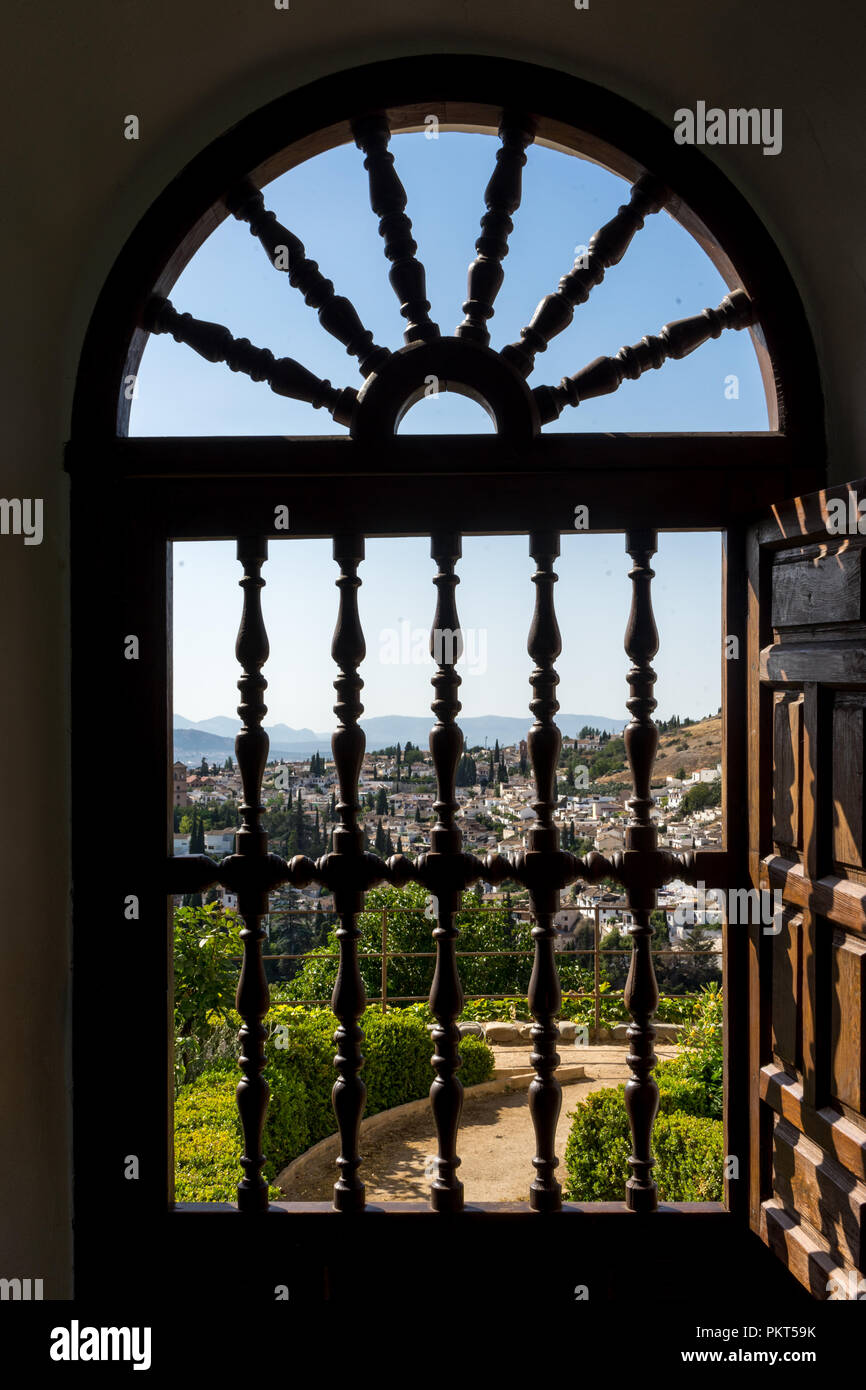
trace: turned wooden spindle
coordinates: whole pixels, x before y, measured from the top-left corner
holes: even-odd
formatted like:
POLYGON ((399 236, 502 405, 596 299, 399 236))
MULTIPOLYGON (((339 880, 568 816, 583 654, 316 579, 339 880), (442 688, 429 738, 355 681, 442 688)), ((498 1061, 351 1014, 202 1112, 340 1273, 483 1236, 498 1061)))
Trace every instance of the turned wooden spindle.
POLYGON ((463 747, 463 734, 455 720, 461 707, 458 695, 461 679, 454 666, 463 649, 456 604, 456 563, 462 554, 461 538, 453 533, 439 533, 431 537, 431 555, 439 569, 433 581, 438 594, 429 649, 438 668, 431 681, 436 695, 431 707, 437 721, 430 733, 429 745, 437 782, 437 799, 433 807, 436 819, 430 835, 431 850, 425 861, 428 885, 432 887, 437 901, 437 923, 433 931, 437 959, 428 1003, 436 1021, 430 1037, 434 1045, 432 1064, 436 1074, 430 1092, 438 1143, 435 1178, 429 1194, 433 1210, 455 1213, 463 1209, 463 1185, 456 1175, 460 1162, 457 1152, 457 1136, 463 1100, 463 1088, 457 1072, 461 1064, 457 1020, 464 1004, 457 963, 455 915, 459 907, 466 866, 462 850, 462 834, 454 819, 458 806, 455 789, 456 773, 463 747))
POLYGON ((651 914, 656 905, 656 887, 659 881, 657 830, 651 818, 653 803, 650 789, 658 735, 652 715, 657 703, 652 693, 656 677, 651 662, 658 649, 658 636, 652 611, 651 584, 654 573, 649 563, 657 548, 657 532, 649 529, 626 532, 626 549, 631 558, 632 603, 625 637, 625 651, 632 663, 627 678, 631 694, 626 705, 632 717, 623 734, 633 785, 633 795, 628 804, 632 816, 626 832, 627 896, 633 919, 631 928, 632 956, 623 999, 633 1019, 628 1029, 629 1047, 628 1064, 633 1074, 626 1084, 625 1100, 632 1136, 631 1175, 626 1184, 626 1205, 632 1211, 655 1211, 657 1204, 657 1187, 653 1178, 652 1131, 660 1096, 653 1072, 656 1062, 653 1020, 659 998, 651 951, 652 937, 651 914))
POLYGON ((559 1063, 557 1018, 561 1007, 561 991, 554 953, 554 918, 560 902, 556 870, 560 839, 552 816, 557 802, 556 775, 562 736, 553 718, 560 706, 555 694, 559 679, 554 664, 561 651, 561 639, 555 612, 553 587, 557 579, 553 566, 560 549, 559 536, 553 532, 535 532, 530 535, 530 554, 535 561, 535 606, 526 649, 536 665, 529 679, 534 693, 529 707, 535 719, 526 739, 536 792, 533 806, 537 819, 529 831, 525 862, 535 920, 533 929, 534 961, 528 992, 529 1009, 533 1017, 531 1062, 537 1074, 529 1086, 529 1106, 535 1132, 536 1154, 532 1162, 537 1173, 530 1189, 530 1206, 537 1211, 557 1211, 561 1204, 561 1186, 554 1174, 559 1162, 555 1152, 555 1133, 561 1105, 561 1087, 555 1073, 559 1063))
POLYGON ((390 356, 389 349, 374 344, 372 332, 364 327, 354 306, 348 298, 336 295, 333 283, 320 272, 317 262, 307 257, 303 242, 278 221, 274 213, 266 209, 263 195, 248 178, 238 184, 226 199, 227 206, 236 218, 247 223, 251 234, 258 239, 272 265, 288 274, 290 284, 300 292, 309 306, 318 310, 318 319, 323 328, 345 346, 347 352, 358 359, 360 370, 365 377, 378 368, 390 356))
POLYGON ((309 403, 316 409, 325 407, 337 422, 350 425, 357 392, 350 388, 334 388, 329 381, 321 379, 291 357, 276 359, 270 350, 253 346, 247 338, 236 339, 227 328, 219 324, 199 320, 187 313, 179 314, 169 300, 153 297, 149 302, 144 318, 144 326, 153 334, 169 333, 177 343, 183 343, 212 363, 225 362, 232 371, 245 373, 255 382, 265 381, 276 394, 309 403))
POLYGON ((424 267, 416 257, 417 245, 412 235, 412 223, 405 211, 407 195, 394 166, 394 155, 389 149, 390 131, 386 116, 374 115, 357 120, 351 125, 356 146, 365 154, 364 167, 368 171, 370 204, 379 221, 379 232, 383 239, 385 254, 391 265, 389 280, 400 302, 400 313, 408 323, 403 335, 406 343, 432 341, 440 336, 439 328, 429 318, 430 304, 426 296, 426 277, 424 267))
POLYGON ((358 536, 335 536, 332 551, 340 570, 337 585, 341 600, 330 654, 340 670, 335 685, 338 725, 332 737, 332 749, 339 786, 339 800, 336 808, 340 823, 333 832, 333 853, 330 878, 339 925, 336 932, 340 955, 331 1008, 340 1023, 333 1037, 338 1050, 334 1061, 338 1076, 332 1091, 332 1101, 340 1135, 341 1149, 337 1162, 341 1174, 334 1188, 334 1208, 346 1213, 363 1210, 366 1192, 357 1172, 360 1165, 359 1134, 366 1098, 366 1087, 360 1075, 364 1060, 361 1050, 363 1034, 358 1021, 365 1008, 366 996, 359 968, 357 915, 363 903, 360 860, 363 855, 363 834, 358 822, 358 782, 365 749, 365 735, 358 722, 364 708, 359 698, 363 683, 357 669, 367 653, 356 600, 360 582, 356 571, 364 556, 364 539, 358 536))
POLYGON ((270 1089, 264 1077, 266 1029, 262 1023, 269 1007, 269 993, 260 946, 266 936, 261 920, 268 908, 268 893, 256 884, 258 866, 248 862, 267 858, 267 835, 259 821, 264 808, 261 799, 262 780, 270 739, 261 725, 267 710, 263 697, 268 682, 260 671, 270 652, 261 609, 261 567, 267 557, 267 540, 259 536, 239 538, 236 555, 243 567, 243 610, 236 643, 236 655, 243 672, 237 684, 242 698, 237 710, 243 725, 234 742, 244 797, 239 808, 241 825, 236 834, 236 856, 248 863, 248 872, 242 875, 238 891, 238 906, 244 925, 240 933, 243 956, 235 1004, 243 1022, 238 1037, 241 1048, 239 1063, 243 1076, 235 1091, 243 1134, 243 1153, 240 1162, 245 1174, 237 1189, 239 1210, 247 1213, 268 1210, 268 1186, 260 1174, 265 1160, 260 1148, 270 1089))
POLYGON ((477 258, 469 267, 468 276, 467 300, 462 306, 466 319, 456 328, 456 336, 486 346, 490 337, 486 322, 494 315, 493 305, 504 279, 503 260, 508 253, 508 238, 513 229, 512 216, 520 205, 522 190, 522 170, 526 162, 525 150, 535 137, 532 124, 526 117, 504 114, 499 129, 501 147, 497 153, 495 169, 484 192, 486 211, 481 220, 481 234, 475 243, 477 258))
POLYGON ((637 231, 642 229, 646 216, 658 212, 664 205, 669 192, 654 176, 646 174, 632 186, 628 203, 620 206, 615 216, 591 236, 585 255, 577 258, 572 270, 560 280, 557 291, 546 296, 538 305, 528 326, 523 329, 520 340, 503 348, 500 354, 525 377, 532 372, 537 354, 546 350, 551 339, 563 331, 573 321, 575 306, 587 301, 593 288, 602 282, 606 270, 620 262, 637 231))
POLYGON ((735 290, 725 297, 716 309, 706 308, 699 314, 667 324, 655 335, 644 337, 639 344, 622 347, 614 357, 599 357, 572 376, 563 378, 558 386, 538 386, 533 391, 542 424, 557 419, 566 405, 577 406, 584 400, 615 392, 625 378, 636 380, 647 370, 660 368, 668 358, 682 359, 711 338, 717 338, 725 328, 740 330, 755 322, 756 308, 744 290, 735 290))

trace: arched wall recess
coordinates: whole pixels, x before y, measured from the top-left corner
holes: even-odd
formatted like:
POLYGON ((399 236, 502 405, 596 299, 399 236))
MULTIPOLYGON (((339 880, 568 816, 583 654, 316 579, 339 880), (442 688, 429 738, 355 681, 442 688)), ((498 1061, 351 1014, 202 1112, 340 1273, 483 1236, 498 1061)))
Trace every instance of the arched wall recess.
MULTIPOLYGON (((243 1020, 239 1102, 245 1145, 237 1202, 244 1213, 269 1209, 260 1142, 268 1095, 261 1079, 267 994, 261 969, 262 919, 274 886, 319 884, 334 893, 342 966, 334 1003, 339 1032, 334 1106, 343 1144, 333 1206, 342 1213, 365 1210, 358 1131, 364 1105, 358 1024, 365 1003, 358 973, 356 917, 371 884, 422 882, 437 901, 433 1102, 439 1146, 429 1203, 435 1213, 463 1211, 457 1140, 461 1103, 456 1023, 461 1003, 455 920, 462 890, 474 882, 516 880, 529 890, 536 918, 531 1107, 537 1145, 528 1205, 549 1214, 562 1208, 554 1143, 559 1096, 556 1017, 561 1003, 553 947, 553 920, 563 886, 612 876, 624 884, 634 922, 628 1108, 633 1147, 624 1211, 656 1211, 651 1138, 656 1103, 650 915, 658 888, 675 877, 723 888, 748 880, 744 805, 748 733, 743 670, 725 672, 725 850, 677 854, 658 846, 650 793, 655 746, 651 562, 661 529, 725 530, 728 560, 724 630, 746 643, 745 527, 772 503, 823 483, 825 454, 821 397, 814 352, 797 291, 774 244, 738 191, 698 150, 675 144, 672 132, 621 98, 566 74, 510 61, 440 55, 373 65, 323 79, 252 114, 201 153, 165 190, 125 245, 99 297, 81 357, 68 458, 73 477, 75 709, 84 716, 93 700, 88 673, 101 662, 92 605, 102 602, 117 633, 139 633, 148 662, 112 673, 104 697, 144 733, 137 856, 142 918, 157 926, 129 979, 135 1016, 146 1020, 126 1122, 153 1176, 139 1188, 136 1231, 148 1252, 135 1277, 187 1266, 198 1235, 174 1217, 166 1078, 171 1054, 170 897, 218 883, 236 893, 246 925, 239 1011, 243 1020), (493 533, 528 533, 537 605, 529 637, 532 725, 527 734, 537 813, 524 851, 478 857, 463 850, 453 783, 462 745, 455 659, 437 650, 430 748, 439 793, 429 852, 383 860, 365 850, 357 813, 358 777, 365 749, 360 696, 365 648, 356 599, 366 535, 429 534, 436 574, 433 631, 460 629, 455 595, 462 534, 480 527, 493 533), (225 216, 248 221, 268 252, 285 231, 267 218, 266 185, 281 173, 317 153, 352 140, 360 147, 406 327, 402 348, 377 345, 339 294, 301 259, 302 290, 328 330, 359 360, 361 387, 331 386, 298 364, 178 311, 168 298, 182 268, 225 216), (556 817, 558 631, 554 601, 555 561, 576 500, 587 504, 593 530, 623 531, 631 561, 632 609, 624 623, 629 669, 626 744, 633 786, 625 852, 579 858, 560 849, 556 817), (279 509, 292 511, 292 535, 332 537, 340 598, 333 644, 338 723, 332 746, 341 799, 332 852, 316 861, 270 854, 261 821, 267 643, 258 596, 279 509), (236 537, 244 600, 237 649, 244 725, 236 749, 245 789, 236 853, 218 863, 204 855, 175 861, 166 851, 172 758, 167 550, 173 538, 236 537), (568 273, 515 342, 494 353, 486 336, 526 148, 533 140, 582 154, 631 181, 630 199, 590 246, 590 262, 568 273), (662 206, 698 240, 730 288, 721 302, 555 384, 529 385, 534 358, 662 206), (390 131, 421 131, 432 114, 444 130, 499 132, 501 143, 461 324, 448 336, 432 321, 388 141, 390 131), (772 429, 755 434, 581 434, 544 434, 544 425, 588 395, 601 394, 729 329, 750 331, 761 367, 772 429), (330 411, 350 437, 129 438, 126 378, 136 375, 148 333, 168 332, 206 357, 330 411), (483 403, 498 424, 496 436, 395 436, 397 425, 431 375, 483 403), (107 482, 134 521, 109 595, 97 566, 99 501, 107 482), (165 1241, 184 1257, 165 1260, 165 1241)), ((111 1263, 103 1243, 89 1248, 104 1196, 86 1161, 86 1135, 99 1123, 102 1100, 77 1087, 79 1268, 85 1286, 111 1263)), ((100 1003, 86 982, 99 976, 98 935, 79 907, 76 923, 79 1065, 85 1067, 100 1003)), ((748 1143, 748 1038, 730 1027, 728 1143, 748 1143)), ((77 903, 120 894, 128 864, 95 865, 79 846, 77 903)), ((729 1021, 743 1020, 744 942, 728 941, 729 1021)), ((79 818, 90 824, 89 745, 75 750, 79 818)), ((730 1184, 727 1208, 710 1203, 711 1214, 747 1220, 748 1192, 730 1184)), ((111 1095, 132 1090, 112 1058, 101 1053, 111 1095)), ((538 1226, 524 1238, 538 1252, 538 1226)))

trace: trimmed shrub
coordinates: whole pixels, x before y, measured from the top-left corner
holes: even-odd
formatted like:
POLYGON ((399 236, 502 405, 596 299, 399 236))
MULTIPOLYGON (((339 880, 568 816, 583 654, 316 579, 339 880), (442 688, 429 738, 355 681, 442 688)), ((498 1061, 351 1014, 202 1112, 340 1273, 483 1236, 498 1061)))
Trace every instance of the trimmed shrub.
POLYGON ((691 1082, 701 1089, 706 1099, 702 1114, 718 1119, 722 1117, 723 1097, 723 996, 718 984, 712 983, 702 990, 695 1003, 691 1019, 683 1029, 680 1040, 681 1046, 678 1056, 669 1064, 671 1077, 675 1075, 691 1082))
MULTIPOLYGON (((653 1171, 662 1201, 698 1201, 721 1200, 723 1171, 723 1128, 722 1121, 700 1114, 704 1097, 700 1086, 691 1080, 663 1075, 659 1076, 660 1104, 653 1135, 653 1149, 657 1162, 653 1171)), ((576 1110, 566 1146, 567 1199, 577 1201, 624 1201, 631 1142, 623 1085, 591 1092, 576 1110)))
POLYGON ((677 1059, 670 1059, 657 1064, 654 1072, 660 1091, 659 1115, 677 1111, 700 1117, 721 1118, 712 1114, 706 1088, 695 1078, 680 1074, 677 1068, 677 1059))
MULTIPOLYGON (((242 1134, 233 1087, 225 1072, 218 1072, 214 1077, 204 1076, 192 1084, 183 1087, 175 1103, 174 1116, 175 1160, 175 1197, 177 1202, 235 1202, 237 1197, 236 1187, 242 1176, 239 1160, 242 1150, 242 1134)), ((279 1199, 281 1193, 272 1185, 269 1190, 270 1199, 279 1199)))
POLYGON ((568 1200, 579 1201, 624 1200, 626 1178, 628 1174, 628 1157, 631 1151, 629 1127, 624 1105, 624 1085, 590 1092, 575 1112, 565 1151, 565 1162, 567 1173, 565 1196, 568 1200))
MULTIPOLYGON (((266 1074, 271 1092, 263 1136, 266 1176, 272 1181, 293 1158, 337 1129, 330 1095, 335 1080, 333 1035, 337 1024, 331 1011, 278 1004, 272 1007, 267 1019, 266 1074)), ((236 1064, 238 1016, 230 1014, 224 1022, 216 1022, 205 1050, 211 1059, 196 1082, 181 1088, 175 1105, 176 1193, 177 1201, 234 1201, 241 1172, 238 1162, 242 1149, 242 1133, 235 1101, 235 1087, 240 1075, 236 1064)), ((367 1087, 366 1116, 427 1095, 433 1079, 431 1038, 421 1017, 407 1011, 380 1012, 371 1008, 362 1017, 364 1065, 361 1075, 367 1087)), ((494 1069, 493 1053, 483 1039, 471 1036, 460 1040, 461 1079, 465 1087, 490 1079, 494 1069)), ((278 1189, 271 1188, 271 1199, 280 1197, 278 1189)))
POLYGON ((459 1050, 462 1061, 462 1065, 458 1074, 464 1087, 482 1083, 492 1078, 494 1070, 494 1057, 491 1049, 484 1039, 477 1036, 469 1035, 461 1039, 459 1050))
POLYGON ((673 1110, 658 1117, 654 1132, 654 1150, 657 1161, 655 1171, 661 1199, 671 1202, 721 1201, 723 1194, 723 1176, 724 1158, 723 1123, 719 1120, 673 1110))

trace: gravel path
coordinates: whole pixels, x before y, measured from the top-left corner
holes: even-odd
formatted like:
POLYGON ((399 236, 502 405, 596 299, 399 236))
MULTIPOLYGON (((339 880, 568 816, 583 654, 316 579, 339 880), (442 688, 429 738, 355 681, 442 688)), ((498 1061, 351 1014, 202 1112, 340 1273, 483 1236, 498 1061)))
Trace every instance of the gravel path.
MULTIPOLYGON (((459 1138, 460 1170, 467 1201, 490 1202, 497 1201, 526 1202, 534 1172, 531 1161, 534 1151, 534 1135, 526 1086, 499 1094, 474 1096, 471 1089, 466 1092, 459 1138)), ((435 1132, 428 1108, 417 1114, 397 1116, 393 1125, 384 1127, 362 1139, 363 1164, 360 1170, 370 1202, 427 1200, 430 1178, 429 1163, 436 1150, 435 1132)), ((556 1175, 564 1177, 564 1149, 571 1123, 571 1113, 590 1091, 619 1083, 628 1076, 624 1048, 562 1049, 562 1063, 578 1061, 586 1066, 587 1080, 563 1084, 563 1105, 557 1129, 556 1149, 561 1161, 556 1175)), ((283 1191, 288 1201, 330 1201, 337 1172, 333 1153, 327 1152, 313 1162, 283 1191)), ((528 1070, 525 1059, 515 1048, 495 1048, 497 1075, 528 1070)), ((675 1047, 657 1047, 658 1055, 674 1055, 675 1047)))

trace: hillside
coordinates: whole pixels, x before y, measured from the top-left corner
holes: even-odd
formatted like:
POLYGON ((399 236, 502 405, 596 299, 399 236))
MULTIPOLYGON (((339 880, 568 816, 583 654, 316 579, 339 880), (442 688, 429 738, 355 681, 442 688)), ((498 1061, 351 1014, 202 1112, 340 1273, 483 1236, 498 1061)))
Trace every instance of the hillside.
MULTIPOLYGON (((691 726, 661 734, 654 766, 653 784, 657 785, 669 775, 676 775, 680 768, 684 768, 687 774, 701 767, 715 767, 721 760, 722 721, 720 715, 697 722, 691 726)), ((627 766, 624 771, 601 778, 600 783, 622 783, 628 779, 627 766)))

